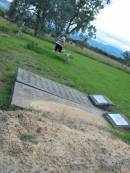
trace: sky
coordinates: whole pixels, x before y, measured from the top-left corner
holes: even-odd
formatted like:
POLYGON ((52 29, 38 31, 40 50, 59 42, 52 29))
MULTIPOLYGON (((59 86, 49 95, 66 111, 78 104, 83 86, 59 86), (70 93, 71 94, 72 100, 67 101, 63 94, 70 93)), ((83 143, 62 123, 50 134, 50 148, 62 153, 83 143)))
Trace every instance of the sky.
POLYGON ((107 44, 114 45, 114 46, 124 50, 130 50, 130 24, 129 20, 130 14, 130 0, 112 0, 112 3, 104 8, 105 9, 101 10, 94 23, 97 29, 97 40, 98 40, 107 44))

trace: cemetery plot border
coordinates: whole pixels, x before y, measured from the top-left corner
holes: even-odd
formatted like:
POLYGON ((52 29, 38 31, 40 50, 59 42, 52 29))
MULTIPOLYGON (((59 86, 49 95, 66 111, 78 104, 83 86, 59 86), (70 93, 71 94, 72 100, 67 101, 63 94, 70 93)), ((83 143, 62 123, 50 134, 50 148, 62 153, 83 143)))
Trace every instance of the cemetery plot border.
POLYGON ((72 105, 86 111, 97 113, 97 114, 101 115, 105 112, 104 111, 94 106, 93 105, 89 99, 87 94, 85 93, 83 93, 77 90, 62 84, 56 82, 45 78, 39 75, 33 73, 29 71, 19 68, 18 69, 16 75, 14 88, 12 92, 13 92, 11 101, 11 105, 14 106, 18 106, 25 108, 27 108, 28 103, 27 100, 30 101, 31 99, 36 100, 44 101, 46 100, 51 101, 54 99, 54 101, 56 101, 60 99, 61 100, 66 104, 68 105, 72 105), (22 106, 21 104, 21 100, 24 105, 22 106), (28 93, 27 91, 27 87, 31 89, 28 89, 28 93), (37 95, 36 93, 40 93, 39 92, 41 93, 37 95), (25 105, 25 102, 26 102, 27 105, 25 105), (53 98, 56 98, 56 100, 55 99, 53 98))

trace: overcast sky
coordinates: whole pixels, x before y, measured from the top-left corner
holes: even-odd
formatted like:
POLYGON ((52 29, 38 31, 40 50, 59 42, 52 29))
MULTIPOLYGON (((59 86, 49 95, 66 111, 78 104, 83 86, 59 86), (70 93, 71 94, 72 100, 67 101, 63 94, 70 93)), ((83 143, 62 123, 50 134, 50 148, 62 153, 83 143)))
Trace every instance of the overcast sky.
POLYGON ((94 23, 97 29, 97 39, 116 46, 123 49, 130 50, 130 19, 129 21, 130 15, 130 0, 112 0, 112 4, 111 4, 107 6, 102 10, 101 9, 99 16, 98 14, 97 19, 94 23))

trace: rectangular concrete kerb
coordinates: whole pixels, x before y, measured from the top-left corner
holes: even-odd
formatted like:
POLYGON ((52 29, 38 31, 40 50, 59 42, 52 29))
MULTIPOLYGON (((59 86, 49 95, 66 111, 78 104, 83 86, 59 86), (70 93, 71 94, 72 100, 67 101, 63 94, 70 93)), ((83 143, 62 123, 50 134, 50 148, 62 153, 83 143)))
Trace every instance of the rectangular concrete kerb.
POLYGON ((33 73, 19 68, 18 71, 16 81, 20 83, 22 83, 36 89, 38 89, 45 92, 49 93, 58 97, 72 101, 76 103, 83 104, 87 104, 87 95, 81 92, 70 87, 65 86, 53 81, 42 77, 33 73))
POLYGON ((20 107, 25 108, 32 106, 32 101, 33 103, 38 101, 42 102, 43 101, 53 101, 67 104, 68 105, 78 107, 83 109, 89 112, 97 113, 101 115, 105 112, 99 109, 94 106, 93 105, 88 98, 88 95, 72 88, 58 83, 40 76, 33 73, 20 68, 19 68, 17 72, 17 73, 14 90, 13 94, 12 99, 11 105, 20 107))
POLYGON ((104 116, 112 125, 112 126, 120 128, 125 128, 130 129, 130 123, 126 116, 122 114, 118 113, 105 113, 104 116))

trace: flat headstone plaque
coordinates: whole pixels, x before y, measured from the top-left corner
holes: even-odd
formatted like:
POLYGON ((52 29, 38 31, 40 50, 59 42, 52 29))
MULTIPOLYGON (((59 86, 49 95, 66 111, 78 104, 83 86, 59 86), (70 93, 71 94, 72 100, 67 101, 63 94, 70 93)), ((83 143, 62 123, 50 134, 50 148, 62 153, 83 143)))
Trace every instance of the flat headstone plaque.
POLYGON ((104 115, 107 120, 114 126, 117 127, 126 128, 130 128, 130 123, 128 119, 127 119, 125 115, 118 113, 105 113, 104 115))
POLYGON ((112 101, 108 98, 106 96, 100 95, 89 95, 90 100, 92 101, 94 105, 99 106, 109 106, 113 105, 112 101))
POLYGON ((102 104, 103 103, 107 104, 109 102, 103 97, 105 96, 99 95, 95 95, 93 96, 96 101, 100 104, 101 103, 102 104))

